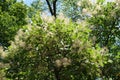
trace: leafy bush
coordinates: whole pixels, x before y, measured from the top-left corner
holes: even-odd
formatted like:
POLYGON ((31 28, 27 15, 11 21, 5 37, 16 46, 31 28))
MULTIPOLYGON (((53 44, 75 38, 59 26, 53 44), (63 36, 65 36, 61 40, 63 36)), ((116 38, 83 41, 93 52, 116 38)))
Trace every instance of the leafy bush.
POLYGON ((39 80, 43 79, 43 80, 47 79, 48 80, 85 80, 89 79, 92 80, 100 76, 100 67, 104 67, 104 60, 106 60, 105 51, 102 54, 100 48, 96 46, 97 47, 91 47, 93 46, 91 42, 92 41, 88 39, 90 30, 87 26, 87 23, 85 22, 84 21, 82 25, 71 22, 70 20, 62 17, 59 18, 52 22, 45 22, 44 24, 44 19, 41 24, 41 26, 34 26, 32 25, 24 26, 24 29, 20 29, 15 37, 15 39, 11 44, 11 45, 7 51, 8 55, 7 57, 10 63, 9 67, 6 71, 6 76, 7 78, 24 80, 35 80, 35 79, 39 80))

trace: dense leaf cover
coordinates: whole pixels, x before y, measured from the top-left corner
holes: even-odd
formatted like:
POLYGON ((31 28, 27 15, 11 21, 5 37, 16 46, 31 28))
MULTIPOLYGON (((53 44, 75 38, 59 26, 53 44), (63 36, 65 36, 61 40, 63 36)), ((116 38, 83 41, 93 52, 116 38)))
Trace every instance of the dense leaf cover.
POLYGON ((36 0, 29 6, 25 6, 25 4, 21 2, 16 2, 16 0, 1 0, 0 3, 0 45, 1 43, 0 50, 0 79, 3 80, 119 80, 120 78, 120 20, 120 0, 115 0, 112 2, 105 2, 105 0, 97 0, 94 3, 89 0, 43 0, 45 1, 40 0, 36 0), (49 9, 53 9, 52 11, 49 9))
POLYGON ((33 26, 31 25, 27 26, 25 30, 20 29, 18 33, 15 37, 15 40, 11 45, 8 50, 8 52, 10 60, 10 67, 7 71, 7 72, 6 76, 13 79, 21 79, 26 80, 31 79, 29 80, 36 79, 43 79, 53 80, 60 79, 64 80, 73 79, 77 80, 81 79, 94 79, 98 76, 99 78, 100 74, 100 67, 103 67, 104 63, 104 60, 106 60, 106 55, 102 55, 108 52, 103 52, 103 54, 101 54, 99 46, 95 49, 92 45, 88 38, 90 30, 89 29, 88 30, 86 25, 80 25, 70 22, 66 23, 66 22, 67 21, 58 19, 54 22, 46 24, 42 23, 40 23, 44 25, 40 27, 38 26, 33 26))
POLYGON ((1 0, 0 3, 0 44, 2 44, 4 46, 9 46, 10 43, 8 42, 11 40, 13 40, 14 36, 16 34, 16 30, 17 32, 21 27, 22 26, 25 24, 26 24, 25 18, 26 16, 27 11, 25 5, 19 2, 16 2, 16 0, 1 0))

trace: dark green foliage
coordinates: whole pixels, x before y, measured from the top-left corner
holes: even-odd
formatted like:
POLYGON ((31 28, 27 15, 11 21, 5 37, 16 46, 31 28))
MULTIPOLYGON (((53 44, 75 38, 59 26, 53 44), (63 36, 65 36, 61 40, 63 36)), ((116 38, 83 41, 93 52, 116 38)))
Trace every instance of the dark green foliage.
POLYGON ((19 3, 14 0, 3 0, 1 1, 0 2, 0 42, 3 46, 7 46, 9 45, 9 41, 12 40, 13 40, 14 35, 15 35, 17 30, 23 25, 27 23, 26 22, 25 20, 27 11, 25 5, 21 3, 19 3))
POLYGON ((116 38, 120 38, 119 34, 120 32, 119 27, 119 23, 120 13, 119 15, 120 9, 119 9, 120 7, 118 6, 114 3, 107 3, 107 5, 103 6, 101 10, 99 10, 97 14, 95 14, 91 19, 90 17, 89 22, 93 25, 94 25, 92 33, 92 35, 97 36, 96 39, 96 43, 100 43, 101 47, 105 46, 109 46, 109 47, 115 43, 116 42, 116 38))
POLYGON ((117 3, 111 2, 109 2, 105 5, 101 5, 101 8, 102 9, 98 10, 97 14, 93 15, 94 16, 89 19, 90 24, 94 27, 92 27, 92 31, 91 36, 94 36, 95 38, 95 44, 99 43, 100 47, 108 47, 109 51, 109 55, 108 59, 111 59, 112 61, 112 62, 105 65, 103 69, 102 67, 102 74, 108 78, 111 77, 116 80, 117 80, 117 74, 119 74, 120 70, 120 44, 119 46, 120 42, 119 40, 120 38, 120 5, 117 3))

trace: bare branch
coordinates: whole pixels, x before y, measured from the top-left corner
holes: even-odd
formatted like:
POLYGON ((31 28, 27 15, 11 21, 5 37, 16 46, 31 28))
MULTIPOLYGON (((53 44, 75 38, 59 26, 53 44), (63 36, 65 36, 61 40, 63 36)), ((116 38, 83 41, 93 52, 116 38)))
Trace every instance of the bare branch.
POLYGON ((53 5, 54 15, 56 19, 56 4, 57 0, 54 0, 53 3, 53 5))
POLYGON ((48 6, 50 11, 51 15, 54 15, 52 8, 50 4, 49 0, 46 0, 48 6))

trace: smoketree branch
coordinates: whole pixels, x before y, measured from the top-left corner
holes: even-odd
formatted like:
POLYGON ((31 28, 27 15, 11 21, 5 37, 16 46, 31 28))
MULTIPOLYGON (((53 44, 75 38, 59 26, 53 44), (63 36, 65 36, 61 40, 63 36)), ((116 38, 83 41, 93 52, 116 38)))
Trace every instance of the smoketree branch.
POLYGON ((50 0, 46 0, 47 4, 49 8, 49 10, 52 16, 54 16, 56 19, 56 6, 57 0, 53 0, 52 5, 51 7, 51 5, 49 1, 50 0))
POLYGON ((56 4, 57 0, 54 0, 53 3, 53 5, 54 15, 56 19, 56 4))
POLYGON ((52 8, 50 4, 49 0, 46 0, 48 6, 50 11, 51 15, 54 15, 52 8))

